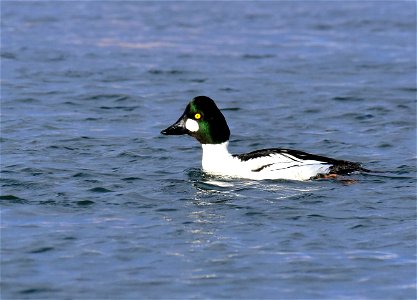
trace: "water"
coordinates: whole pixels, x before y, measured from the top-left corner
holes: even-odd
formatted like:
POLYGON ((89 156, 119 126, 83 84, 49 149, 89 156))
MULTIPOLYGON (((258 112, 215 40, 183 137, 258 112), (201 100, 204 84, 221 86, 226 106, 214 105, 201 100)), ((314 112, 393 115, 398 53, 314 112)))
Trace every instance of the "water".
POLYGON ((1 60, 1 299, 109 299, 144 298, 169 299, 221 298, 410 299, 416 298, 416 103, 416 8, 414 2, 153 2, 1 2, 2 53, 1 60), (363 162, 365 167, 382 173, 351 176, 357 183, 349 184, 334 179, 304 182, 231 180, 207 176, 200 171, 201 147, 190 137, 164 137, 158 133, 177 119, 190 99, 204 94, 215 99, 227 118, 232 133, 230 149, 234 154, 269 147, 286 147, 337 158, 363 162))

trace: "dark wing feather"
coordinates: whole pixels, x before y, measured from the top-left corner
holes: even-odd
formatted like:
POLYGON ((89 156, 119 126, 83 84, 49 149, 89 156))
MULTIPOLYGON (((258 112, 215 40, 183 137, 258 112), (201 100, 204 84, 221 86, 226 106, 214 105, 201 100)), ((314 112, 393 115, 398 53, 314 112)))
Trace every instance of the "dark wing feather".
MULTIPOLYGON (((307 153, 302 151, 280 148, 273 148, 267 149, 258 150, 243 154, 233 155, 243 161, 247 161, 249 160, 276 154, 281 154, 295 161, 312 160, 318 161, 323 163, 332 165, 329 173, 340 174, 347 174, 356 171, 369 172, 369 170, 362 168, 359 163, 335 159, 318 155, 307 153)), ((263 168, 269 165, 262 167, 263 168)))

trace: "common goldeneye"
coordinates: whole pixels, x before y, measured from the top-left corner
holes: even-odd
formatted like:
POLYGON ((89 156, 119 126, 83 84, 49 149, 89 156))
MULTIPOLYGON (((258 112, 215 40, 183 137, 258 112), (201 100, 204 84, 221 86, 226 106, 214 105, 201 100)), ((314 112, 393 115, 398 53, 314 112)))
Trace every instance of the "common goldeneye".
POLYGON ((232 155, 228 150, 230 131, 224 116, 211 98, 204 96, 197 96, 189 103, 181 117, 172 125, 160 132, 165 135, 180 135, 187 134, 195 138, 201 143, 203 151, 202 160, 202 167, 205 172, 216 175, 244 178, 257 180, 270 179, 305 180, 317 178, 325 178, 348 174, 355 171, 369 171, 362 168, 359 163, 329 158, 300 151, 280 148, 264 149, 242 154, 232 155))

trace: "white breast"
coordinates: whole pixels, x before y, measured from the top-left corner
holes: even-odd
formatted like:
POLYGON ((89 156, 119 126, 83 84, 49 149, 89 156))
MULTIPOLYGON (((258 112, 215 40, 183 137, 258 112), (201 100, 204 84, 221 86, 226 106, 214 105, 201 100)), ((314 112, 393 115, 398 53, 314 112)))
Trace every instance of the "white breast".
POLYGON ((232 176, 228 173, 232 172, 229 170, 236 170, 238 167, 238 161, 229 153, 228 148, 228 141, 220 144, 202 144, 203 151, 202 162, 202 167, 204 171, 215 174, 223 175, 227 175, 232 176))

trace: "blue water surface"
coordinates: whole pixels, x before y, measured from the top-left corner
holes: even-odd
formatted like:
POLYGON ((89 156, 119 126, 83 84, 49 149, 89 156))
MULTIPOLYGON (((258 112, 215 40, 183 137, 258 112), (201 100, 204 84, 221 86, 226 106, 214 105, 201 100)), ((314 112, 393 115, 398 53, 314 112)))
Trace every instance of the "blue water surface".
POLYGON ((1 1, 1 299, 351 299, 416 299, 416 5, 414 1, 208 2, 62 1, 1 1), (213 97, 227 118, 231 131, 230 150, 235 154, 269 147, 284 147, 362 163, 375 173, 350 175, 349 180, 283 181, 254 181, 213 177, 200 172, 201 148, 193 138, 160 136, 160 131, 178 119, 189 100, 198 95, 213 97))

